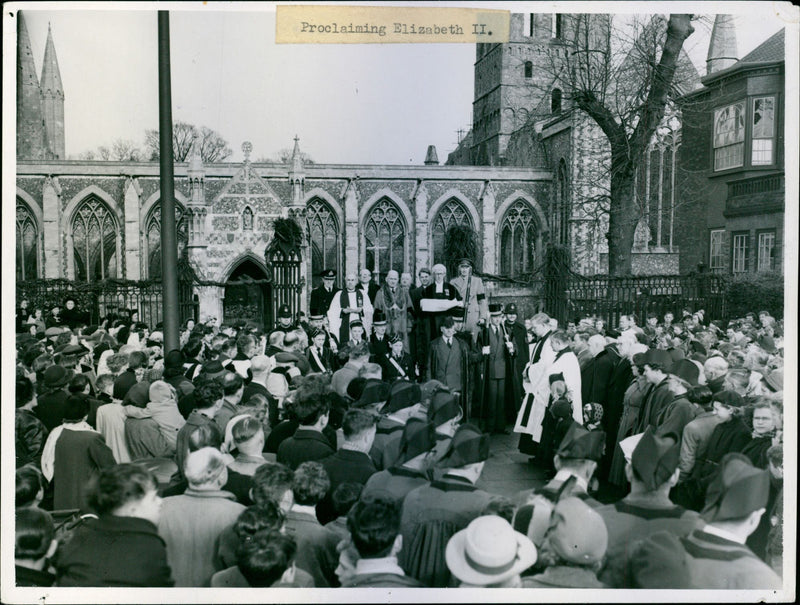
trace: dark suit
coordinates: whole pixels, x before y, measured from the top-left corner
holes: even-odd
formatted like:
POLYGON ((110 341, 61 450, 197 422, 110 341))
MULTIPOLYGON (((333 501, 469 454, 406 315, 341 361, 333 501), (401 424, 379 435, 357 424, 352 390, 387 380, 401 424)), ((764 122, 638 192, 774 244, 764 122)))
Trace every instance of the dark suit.
POLYGON ((317 517, 321 524, 325 524, 337 517, 333 505, 332 496, 334 491, 341 483, 350 482, 365 485, 367 481, 377 470, 372 460, 368 454, 353 450, 341 449, 320 461, 328 474, 330 481, 330 486, 325 496, 317 505, 317 517))
POLYGON ((328 372, 332 373, 335 369, 334 364, 334 357, 330 349, 330 348, 323 346, 322 352, 317 352, 316 354, 319 359, 319 362, 312 352, 310 346, 307 352, 306 357, 310 368, 310 372, 317 373, 323 373, 328 372))
POLYGON ((430 347, 429 370, 429 377, 441 382, 452 390, 460 392, 464 391, 464 361, 469 353, 464 344, 459 338, 452 337, 452 346, 448 346, 443 336, 433 340, 430 347))
POLYGON ((335 572, 338 562, 338 554, 336 549, 339 539, 335 533, 321 525, 316 518, 306 514, 290 510, 286 516, 285 534, 294 539, 297 545, 296 566, 313 575, 315 588, 324 587, 338 586, 339 582, 335 572))
POLYGON ((329 308, 332 299, 337 290, 334 286, 331 290, 327 290, 324 285, 321 285, 311 291, 309 310, 311 315, 326 314, 329 308))
POLYGON ((429 322, 423 316, 420 306, 420 301, 423 295, 424 287, 411 288, 408 295, 411 302, 411 310, 414 323, 412 331, 410 335, 410 346, 412 354, 419 370, 420 380, 425 380, 428 364, 428 344, 431 340, 431 336, 429 332, 429 322))
POLYGON ((502 329, 500 327, 488 326, 481 336, 482 340, 481 346, 490 346, 490 351, 488 358, 488 371, 485 377, 486 383, 486 398, 485 431, 490 432, 497 432, 505 430, 506 418, 506 378, 508 365, 514 362, 509 356, 502 329))
POLYGON ((374 306, 375 298, 380 287, 374 281, 370 281, 368 285, 368 289, 366 291, 363 285, 360 281, 356 287, 357 290, 361 290, 362 294, 365 293, 368 295, 370 301, 374 306))
POLYGON ((389 355, 391 350, 387 335, 384 335, 383 339, 378 340, 373 333, 369 338, 370 362, 379 364, 384 368, 386 360, 389 355))
POLYGON ((277 450, 277 462, 285 464, 294 470, 302 463, 308 461, 318 461, 329 456, 335 452, 327 438, 320 432, 314 430, 298 428, 292 436, 281 443, 277 450))

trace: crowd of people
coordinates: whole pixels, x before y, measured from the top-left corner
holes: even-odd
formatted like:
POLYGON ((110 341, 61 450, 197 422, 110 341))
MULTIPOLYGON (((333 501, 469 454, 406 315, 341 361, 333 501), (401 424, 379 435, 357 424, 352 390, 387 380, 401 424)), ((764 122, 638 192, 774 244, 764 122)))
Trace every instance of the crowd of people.
POLYGON ((242 322, 186 321, 180 333, 180 348, 164 352, 162 326, 142 323, 134 309, 111 309, 99 324, 89 325, 72 298, 46 314, 21 301, 17 311, 15 580, 18 586, 690 588, 781 589, 783 569, 783 322, 762 311, 725 323, 688 309, 644 319, 624 314, 613 327, 594 317, 577 318, 563 326, 543 312, 518 321, 517 305, 492 305, 466 260, 450 282, 442 265, 419 271, 419 285, 392 270, 379 287, 368 271, 345 277, 343 290, 334 289, 335 271, 327 270, 311 295, 308 320, 281 306, 276 325, 267 329, 242 322), (542 479, 510 494, 491 494, 478 486, 497 435, 519 433, 520 462, 542 479))

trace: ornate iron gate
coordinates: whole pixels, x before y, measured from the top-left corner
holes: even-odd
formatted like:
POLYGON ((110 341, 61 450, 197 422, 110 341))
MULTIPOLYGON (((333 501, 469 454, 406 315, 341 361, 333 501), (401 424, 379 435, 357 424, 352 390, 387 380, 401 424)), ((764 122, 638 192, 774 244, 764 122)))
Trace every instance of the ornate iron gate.
POLYGON ((272 273, 272 292, 271 303, 272 317, 277 317, 278 308, 284 304, 289 306, 293 318, 296 318, 300 309, 301 295, 303 287, 301 276, 301 265, 302 259, 299 250, 293 249, 285 250, 277 246, 271 246, 267 249, 266 256, 267 265, 272 273))

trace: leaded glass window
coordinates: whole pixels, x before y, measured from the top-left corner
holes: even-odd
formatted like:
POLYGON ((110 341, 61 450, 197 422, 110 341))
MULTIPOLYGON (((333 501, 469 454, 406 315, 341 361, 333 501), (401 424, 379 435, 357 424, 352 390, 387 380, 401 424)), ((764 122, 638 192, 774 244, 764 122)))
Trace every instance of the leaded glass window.
MULTIPOLYGON (((152 208, 148 215, 145 228, 147 252, 147 278, 152 279, 160 279, 162 275, 161 244, 161 204, 159 200, 152 208)), ((178 259, 182 255, 187 243, 187 228, 184 208, 176 203, 175 208, 175 217, 177 228, 178 259)))
POLYGON ((744 109, 744 102, 739 102, 715 111, 714 126, 714 143, 715 171, 727 169, 743 165, 745 124, 744 109))
POLYGON ((17 198, 16 209, 16 276, 19 281, 38 278, 38 249, 39 231, 35 218, 27 204, 17 198))
POLYGON ((449 199, 439 210, 432 224, 433 256, 434 263, 444 263, 444 257, 445 235, 448 229, 454 225, 466 226, 474 229, 470 215, 463 203, 456 199, 449 199))
POLYGON ((392 269, 402 273, 405 269, 406 246, 405 241, 406 228, 400 210, 390 200, 383 198, 371 210, 365 222, 365 249, 366 267, 373 272, 373 279, 381 283, 386 273, 392 269))
POLYGON ((116 243, 118 232, 117 222, 110 209, 101 201, 94 197, 89 197, 82 202, 73 215, 72 226, 75 278, 79 281, 91 282, 118 277, 116 250, 116 243))
POLYGON ((308 232, 311 244, 311 275, 317 277, 323 270, 330 269, 340 272, 340 259, 339 228, 335 213, 327 203, 318 198, 312 198, 307 205, 307 220, 308 232))
POLYGON ((538 227, 531 205, 519 199, 508 210, 501 224, 500 231, 500 242, 501 274, 509 277, 513 277, 532 272, 534 267, 538 227))

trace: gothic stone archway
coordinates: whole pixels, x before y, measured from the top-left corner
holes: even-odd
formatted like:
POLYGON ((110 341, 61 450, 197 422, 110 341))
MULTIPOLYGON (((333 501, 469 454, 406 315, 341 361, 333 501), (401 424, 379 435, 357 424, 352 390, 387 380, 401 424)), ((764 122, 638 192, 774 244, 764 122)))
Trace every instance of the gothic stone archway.
POLYGON ((272 303, 272 289, 270 284, 264 282, 268 277, 262 268, 250 259, 244 259, 231 273, 226 284, 224 298, 224 316, 226 323, 240 321, 251 322, 262 328, 268 329, 273 325, 272 303), (261 283, 254 283, 254 279, 263 282, 261 283))

